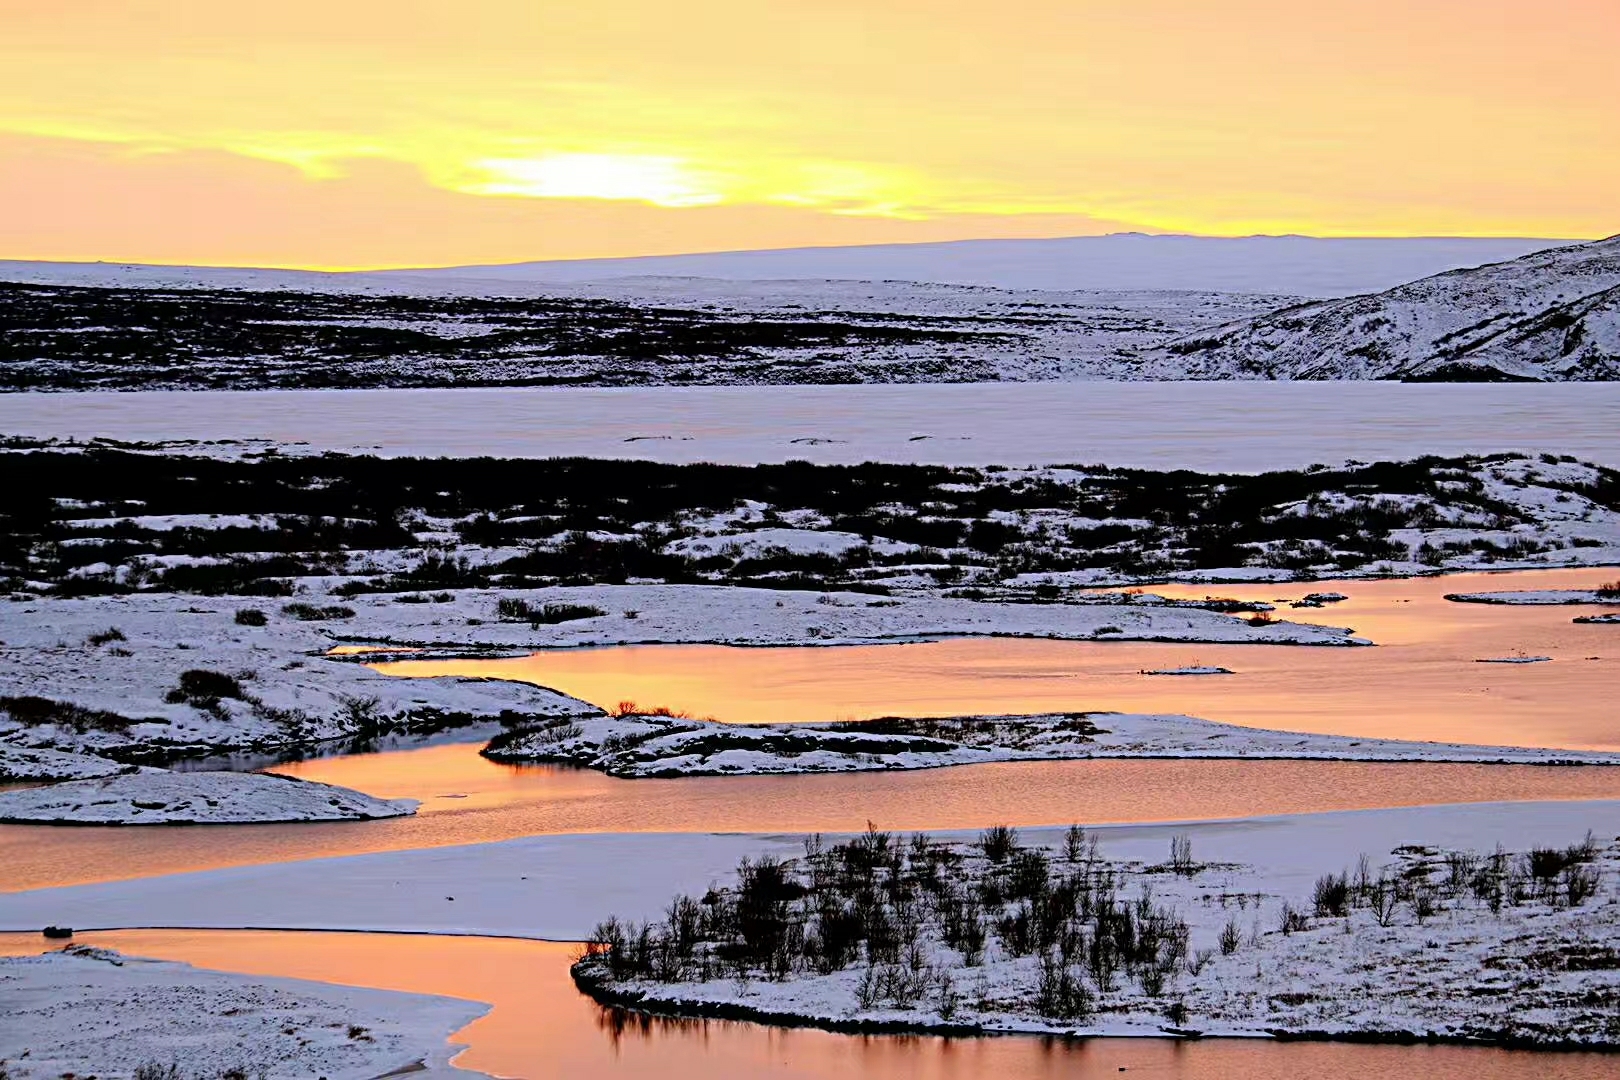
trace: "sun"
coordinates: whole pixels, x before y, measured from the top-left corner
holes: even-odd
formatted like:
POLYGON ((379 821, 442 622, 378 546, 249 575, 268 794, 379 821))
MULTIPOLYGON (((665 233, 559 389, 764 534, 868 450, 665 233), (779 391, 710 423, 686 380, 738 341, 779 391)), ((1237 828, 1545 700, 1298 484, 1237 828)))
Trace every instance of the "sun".
POLYGON ((540 198, 580 198, 643 202, 664 207, 686 207, 719 204, 724 197, 718 186, 680 157, 601 153, 554 153, 530 158, 483 158, 470 163, 476 178, 461 189, 479 194, 540 198))

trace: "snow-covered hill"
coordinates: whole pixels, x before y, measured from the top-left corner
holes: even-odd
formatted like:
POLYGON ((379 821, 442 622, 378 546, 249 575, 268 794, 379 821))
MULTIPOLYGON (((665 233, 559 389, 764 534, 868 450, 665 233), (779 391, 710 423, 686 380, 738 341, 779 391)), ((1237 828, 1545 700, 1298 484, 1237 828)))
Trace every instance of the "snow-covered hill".
POLYGON ((344 273, 221 267, 150 266, 137 264, 0 261, 0 281, 124 288, 211 288, 371 294, 530 295, 556 292, 559 287, 619 283, 614 288, 730 295, 745 283, 778 282, 814 283, 823 291, 830 281, 904 282, 1028 291, 1184 291, 1334 297, 1376 291, 1445 271, 1490 263, 1564 245, 1570 241, 1532 238, 1322 238, 1299 236, 1208 237, 1125 233, 1105 236, 991 240, 745 251, 344 273))
POLYGON ((1540 252, 1506 262, 1440 274, 1373 295, 1300 305, 1185 338, 1164 348, 1159 359, 1160 377, 1314 379, 1386 379, 1468 381, 1540 380, 1561 381, 1620 379, 1620 235, 1604 240, 1540 252))
POLYGON ((556 261, 395 272, 378 276, 432 281, 458 278, 559 284, 655 277, 688 277, 742 281, 799 279, 927 282, 1018 290, 1175 290, 1336 297, 1377 290, 1444 271, 1512 258, 1565 243, 1547 239, 1418 237, 1414 238, 1323 238, 1300 236, 1209 237, 1123 233, 1099 236, 743 251, 634 258, 556 261))

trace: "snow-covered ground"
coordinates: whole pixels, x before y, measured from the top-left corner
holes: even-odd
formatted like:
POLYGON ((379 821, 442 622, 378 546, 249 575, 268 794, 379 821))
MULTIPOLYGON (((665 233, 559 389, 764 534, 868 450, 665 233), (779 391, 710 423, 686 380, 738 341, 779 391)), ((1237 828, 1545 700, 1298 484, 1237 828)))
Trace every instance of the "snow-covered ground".
POLYGON ((215 824, 367 820, 403 816, 415 812, 412 800, 383 800, 348 789, 271 774, 224 772, 182 772, 147 768, 98 779, 84 779, 0 793, 0 822, 15 824, 215 824))
POLYGON ((1612 436, 1620 406, 1620 384, 1538 385, 1355 383, 1229 382, 621 388, 553 388, 0 394, 0 432, 33 437, 145 441, 198 440, 188 452, 235 455, 277 444, 313 451, 367 450, 385 455, 546 457, 555 456, 746 464, 794 460, 849 464, 871 461, 1023 466, 1105 461, 1116 466, 1254 472, 1355 459, 1370 460, 1511 450, 1565 454, 1620 468, 1620 442, 1612 436))
POLYGON ((364 385, 391 387, 721 385, 1197 379, 1613 379, 1619 343, 1610 241, 1545 249, 1540 242, 1114 236, 845 252, 750 253, 602 264, 580 263, 354 275, 0 263, 0 301, 7 305, 11 349, 0 378, 6 390, 299 389, 364 385), (904 263, 899 274, 817 274, 809 266, 830 256, 850 269, 904 263), (639 272, 684 261, 731 268, 710 276, 645 276, 639 272))
POLYGON ((567 762, 626 778, 905 770, 1002 761, 1140 758, 1275 759, 1540 764, 1620 765, 1620 754, 1399 741, 1264 730, 1221 724, 1186 716, 1074 713, 1030 716, 984 716, 943 719, 889 719, 842 724, 732 725, 680 717, 633 715, 562 720, 510 737, 497 737, 486 753, 498 760, 567 762))
POLYGON ((364 1080, 403 1072, 429 1079, 456 1076, 474 1080, 483 1074, 452 1069, 448 1059, 460 1049, 446 1039, 487 1010, 486 1005, 457 999, 204 970, 180 963, 143 959, 101 949, 72 947, 40 955, 0 957, 0 1071, 13 1080, 55 1080, 60 1077, 128 1078, 141 1066, 179 1066, 178 1077, 216 1077, 238 1069, 241 1076, 281 1080, 364 1080))
MULTIPOLYGON (((229 749, 272 750, 404 729, 426 729, 511 715, 529 719, 592 714, 594 707, 545 689, 512 682, 446 679, 425 682, 391 679, 350 660, 324 658, 334 643, 331 626, 278 617, 261 627, 238 625, 234 613, 253 601, 160 595, 0 604, 0 742, 16 747, 87 751, 126 760, 157 759, 229 749), (240 696, 201 697, 178 694, 185 671, 225 674, 236 683, 240 696), (124 638, 114 647, 89 645, 88 637, 116 626, 124 638)), ((493 597, 468 597, 456 632, 434 627, 442 614, 409 605, 358 604, 356 618, 339 625, 374 637, 455 634, 469 613, 494 607, 493 597)), ((494 627, 519 641, 514 627, 494 627)))

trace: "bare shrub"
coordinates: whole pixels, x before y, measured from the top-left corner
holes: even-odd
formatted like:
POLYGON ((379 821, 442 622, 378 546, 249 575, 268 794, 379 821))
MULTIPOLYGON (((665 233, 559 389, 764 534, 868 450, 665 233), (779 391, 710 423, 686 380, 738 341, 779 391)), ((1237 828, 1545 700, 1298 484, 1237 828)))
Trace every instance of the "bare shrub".
POLYGON ((1017 830, 1004 825, 994 825, 982 832, 979 841, 979 845, 989 861, 995 864, 1001 864, 1019 850, 1019 840, 1017 830))
POLYGON ((1186 876, 1191 876, 1196 874, 1198 870, 1197 864, 1193 861, 1191 837, 1185 834, 1177 834, 1171 838, 1170 853, 1170 866, 1175 873, 1186 876))
POLYGON ((1323 875, 1316 880, 1313 891, 1313 905, 1315 913, 1318 917, 1343 917, 1348 914, 1351 892, 1348 876, 1344 873, 1323 875))
POLYGON ((1399 899, 1399 889, 1386 877, 1380 877, 1374 884, 1369 895, 1369 906, 1379 926, 1386 928, 1392 926, 1399 899))

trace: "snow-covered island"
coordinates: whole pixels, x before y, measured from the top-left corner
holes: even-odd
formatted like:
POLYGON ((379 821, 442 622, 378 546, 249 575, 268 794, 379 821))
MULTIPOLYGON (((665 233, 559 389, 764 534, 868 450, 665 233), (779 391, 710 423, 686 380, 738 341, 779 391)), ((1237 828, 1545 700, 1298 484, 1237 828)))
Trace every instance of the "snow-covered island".
POLYGON ((1093 713, 937 718, 889 718, 828 724, 737 725, 670 715, 625 714, 546 722, 494 736, 484 755, 505 762, 563 762, 626 778, 911 770, 1004 761, 1136 758, 1267 759, 1372 761, 1413 761, 1482 764, 1565 764, 1620 765, 1620 753, 1401 741, 1247 728, 1185 716, 1093 713))
MULTIPOLYGON (((326 1078, 330 1080, 357 1080, 429 1070, 425 1075, 449 1075, 449 1059, 460 1049, 446 1039, 488 1010, 478 1002, 282 978, 269 978, 204 970, 181 963, 144 959, 102 949, 71 945, 62 951, 0 958, 0 1047, 0 1073, 14 1080, 53 1080, 65 1076, 133 1076, 144 1066, 158 1077, 326 1078)), ((482 1073, 456 1074, 477 1080, 482 1073)))
POLYGON ((877 831, 837 844, 809 837, 799 858, 744 858, 731 882, 670 900, 664 917, 637 924, 610 917, 599 924, 573 974, 581 989, 602 1002, 660 1014, 736 1018, 847 1031, 1018 1032, 1084 1035, 1301 1037, 1475 1043, 1542 1048, 1620 1047, 1620 843, 1588 834, 1564 846, 1474 851, 1408 843, 1324 874, 1302 895, 1268 872, 1263 861, 1202 863, 1189 835, 1174 836, 1159 861, 1110 859, 1079 826, 1058 843, 1023 844, 1016 831, 997 826, 969 844, 877 831))

